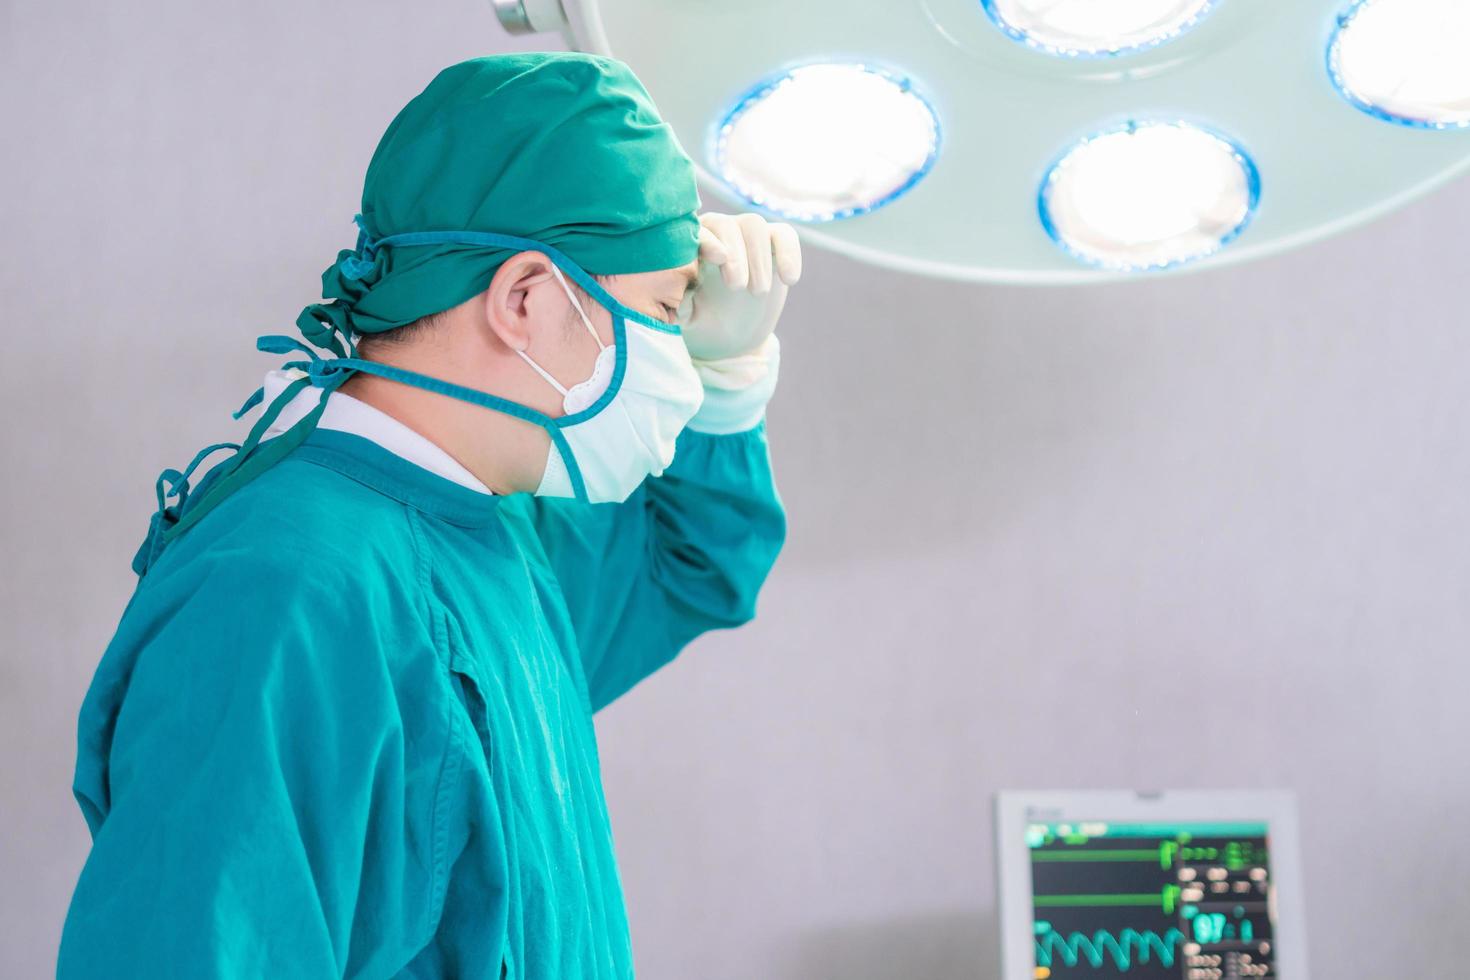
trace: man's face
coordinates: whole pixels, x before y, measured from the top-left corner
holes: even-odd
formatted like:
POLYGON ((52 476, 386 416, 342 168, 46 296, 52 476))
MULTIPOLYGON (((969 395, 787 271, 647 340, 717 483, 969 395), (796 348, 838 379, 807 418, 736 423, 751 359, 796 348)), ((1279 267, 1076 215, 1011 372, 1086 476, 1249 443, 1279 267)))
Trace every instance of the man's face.
MULTIPOLYGON (((623 274, 600 278, 603 287, 623 304, 654 319, 667 323, 675 323, 680 317, 680 309, 687 310, 686 301, 699 286, 699 265, 697 260, 680 267, 650 272, 623 274)), ((603 311, 603 319, 610 328, 610 317, 603 311)), ((609 334, 603 337, 605 343, 612 342, 609 334)), ((594 317, 600 333, 603 325, 594 317)))

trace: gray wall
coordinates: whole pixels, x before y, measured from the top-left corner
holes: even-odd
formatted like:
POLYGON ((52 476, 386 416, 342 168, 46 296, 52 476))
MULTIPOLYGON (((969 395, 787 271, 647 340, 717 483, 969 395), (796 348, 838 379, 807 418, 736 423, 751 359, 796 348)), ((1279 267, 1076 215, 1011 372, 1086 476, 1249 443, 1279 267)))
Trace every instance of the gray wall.
MULTIPOLYGON (((1120 287, 1031 291, 924 282, 813 252, 784 322, 785 372, 770 424, 793 532, 752 627, 699 641, 682 659, 599 716, 605 769, 642 976, 790 980, 989 977, 994 936, 989 801, 999 786, 1294 787, 1302 804, 1312 952, 1318 979, 1464 975, 1452 938, 1470 913, 1466 852, 1447 839, 1470 806, 1466 767, 1470 630, 1470 392, 1462 284, 1470 185, 1458 185, 1373 228, 1265 264, 1120 287), (1203 710, 1195 694, 1222 682, 1246 694, 1203 710)), ((445 63, 513 46, 475 0, 104 4, 0 1, 0 92, 8 128, 0 147, 0 311, 4 313, 0 733, 0 976, 45 975, 89 837, 70 795, 76 707, 134 583, 127 564, 145 528, 155 473, 232 429, 227 416, 273 361, 251 351, 258 332, 286 332, 337 248, 350 243, 362 170, 390 115, 445 63)))

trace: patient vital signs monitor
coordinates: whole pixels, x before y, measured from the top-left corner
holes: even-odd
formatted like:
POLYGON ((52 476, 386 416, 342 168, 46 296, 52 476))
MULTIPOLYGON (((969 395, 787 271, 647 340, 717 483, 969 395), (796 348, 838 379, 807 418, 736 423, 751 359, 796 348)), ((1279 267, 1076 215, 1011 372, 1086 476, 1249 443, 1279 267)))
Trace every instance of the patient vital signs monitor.
POLYGON ((1289 795, 1250 793, 1003 793, 997 804, 1003 980, 1246 980, 1250 978, 1306 979, 1294 808, 1289 795))

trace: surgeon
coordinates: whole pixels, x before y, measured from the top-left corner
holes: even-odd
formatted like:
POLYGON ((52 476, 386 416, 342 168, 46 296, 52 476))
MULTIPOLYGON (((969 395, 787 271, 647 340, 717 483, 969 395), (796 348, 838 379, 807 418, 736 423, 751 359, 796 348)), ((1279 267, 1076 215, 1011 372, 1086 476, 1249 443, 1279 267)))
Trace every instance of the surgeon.
POLYGON ((671 660, 699 633, 747 623, 786 529, 769 461, 763 414, 779 370, 775 323, 801 261, 793 229, 752 215, 701 214, 692 165, 633 73, 619 61, 573 53, 522 53, 471 60, 442 71, 389 125, 366 172, 357 243, 323 273, 324 297, 297 320, 305 338, 263 337, 259 347, 291 358, 241 410, 261 412, 241 444, 209 447, 185 471, 164 471, 149 532, 133 563, 141 578, 81 706, 74 791, 94 839, 63 926, 59 978, 443 978, 536 980, 633 977, 633 956, 598 761, 592 714, 671 660))

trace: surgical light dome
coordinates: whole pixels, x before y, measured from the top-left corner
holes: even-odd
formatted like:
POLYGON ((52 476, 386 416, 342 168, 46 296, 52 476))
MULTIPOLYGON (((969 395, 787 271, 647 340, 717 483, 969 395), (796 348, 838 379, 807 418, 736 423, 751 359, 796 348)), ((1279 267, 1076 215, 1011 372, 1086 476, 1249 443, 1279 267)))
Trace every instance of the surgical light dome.
POLYGON ((1041 215, 1044 227, 1066 251, 1085 262, 1120 271, 1162 269, 1211 255, 1241 233, 1256 207, 1259 186, 1256 169, 1244 152, 1223 137, 1184 123, 1135 123, 1082 141, 1048 172, 1041 191, 1041 215))
POLYGON ((557 32, 570 48, 621 58, 633 67, 694 160, 706 208, 755 211, 795 224, 804 240, 877 265, 932 276, 985 282, 1078 283, 1224 265, 1269 256, 1367 222, 1442 185, 1470 166, 1470 0, 746 0, 739 4, 685 0, 491 0, 502 22, 514 32, 557 32))
POLYGON ((870 211, 897 198, 925 174, 937 155, 939 132, 934 112, 903 80, 861 65, 823 64, 800 67, 758 86, 739 100, 718 130, 713 155, 714 170, 745 199, 789 219, 812 221, 834 220, 870 211))

